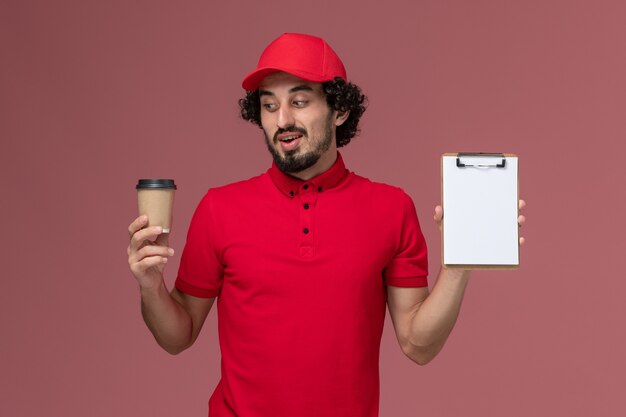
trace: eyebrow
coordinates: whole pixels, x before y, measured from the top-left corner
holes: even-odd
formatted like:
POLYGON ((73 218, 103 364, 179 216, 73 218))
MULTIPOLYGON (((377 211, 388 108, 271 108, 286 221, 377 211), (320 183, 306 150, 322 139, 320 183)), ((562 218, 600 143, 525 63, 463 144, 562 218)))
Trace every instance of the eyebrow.
MULTIPOLYGON (((293 87, 287 91, 290 93, 292 93, 300 91, 313 91, 313 89, 311 86, 304 84, 293 87)), ((259 96, 273 96, 276 95, 272 92, 268 90, 264 90, 260 89, 259 92, 259 96)))

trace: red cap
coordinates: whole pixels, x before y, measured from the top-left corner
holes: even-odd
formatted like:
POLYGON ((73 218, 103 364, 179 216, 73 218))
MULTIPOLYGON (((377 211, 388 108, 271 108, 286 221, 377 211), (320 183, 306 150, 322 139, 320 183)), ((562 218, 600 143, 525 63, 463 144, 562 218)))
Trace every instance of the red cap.
POLYGON ((260 58, 256 69, 243 79, 242 86, 245 90, 253 91, 257 89, 260 82, 264 77, 275 72, 282 71, 309 81, 318 82, 329 81, 337 77, 347 80, 346 72, 343 64, 337 55, 327 43, 321 38, 305 34, 285 33, 268 45, 263 52, 260 58))

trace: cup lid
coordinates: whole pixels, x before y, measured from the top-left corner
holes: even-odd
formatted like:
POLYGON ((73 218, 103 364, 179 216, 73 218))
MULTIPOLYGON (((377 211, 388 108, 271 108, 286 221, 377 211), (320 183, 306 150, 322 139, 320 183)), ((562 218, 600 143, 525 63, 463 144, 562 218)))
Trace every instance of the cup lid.
POLYGON ((177 188, 173 179, 139 179, 135 189, 172 189, 176 190, 177 188))

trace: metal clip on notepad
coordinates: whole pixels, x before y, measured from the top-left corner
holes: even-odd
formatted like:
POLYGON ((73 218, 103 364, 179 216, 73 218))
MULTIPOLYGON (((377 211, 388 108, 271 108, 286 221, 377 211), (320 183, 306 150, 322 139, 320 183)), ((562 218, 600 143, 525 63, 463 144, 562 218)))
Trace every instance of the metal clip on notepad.
POLYGON ((503 153, 482 153, 484 152, 472 153, 469 152, 465 153, 458 153, 456 160, 456 166, 460 168, 471 167, 477 167, 481 168, 488 167, 504 168, 506 161, 505 157, 503 153), (460 158, 464 157, 483 157, 502 158, 502 162, 494 164, 465 164, 461 162, 460 158))

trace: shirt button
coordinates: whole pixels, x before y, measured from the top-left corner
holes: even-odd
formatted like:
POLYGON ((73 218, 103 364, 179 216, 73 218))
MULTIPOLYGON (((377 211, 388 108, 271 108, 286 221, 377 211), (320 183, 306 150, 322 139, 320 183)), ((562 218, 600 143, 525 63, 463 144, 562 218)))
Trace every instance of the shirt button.
POLYGON ((303 231, 304 234, 308 234, 309 233, 309 229, 308 228, 304 228, 303 231))
POLYGON ((304 204, 304 209, 308 209, 307 210, 309 209, 309 204, 307 203, 304 204))
POLYGON ((307 190, 309 186, 307 185, 309 184, 304 184, 303 187, 304 190, 307 190))
POLYGON ((295 191, 289 191, 289 195, 292 197, 293 197, 295 193, 293 192, 295 191))
POLYGON ((322 192, 322 187, 318 187, 318 192, 322 192))

